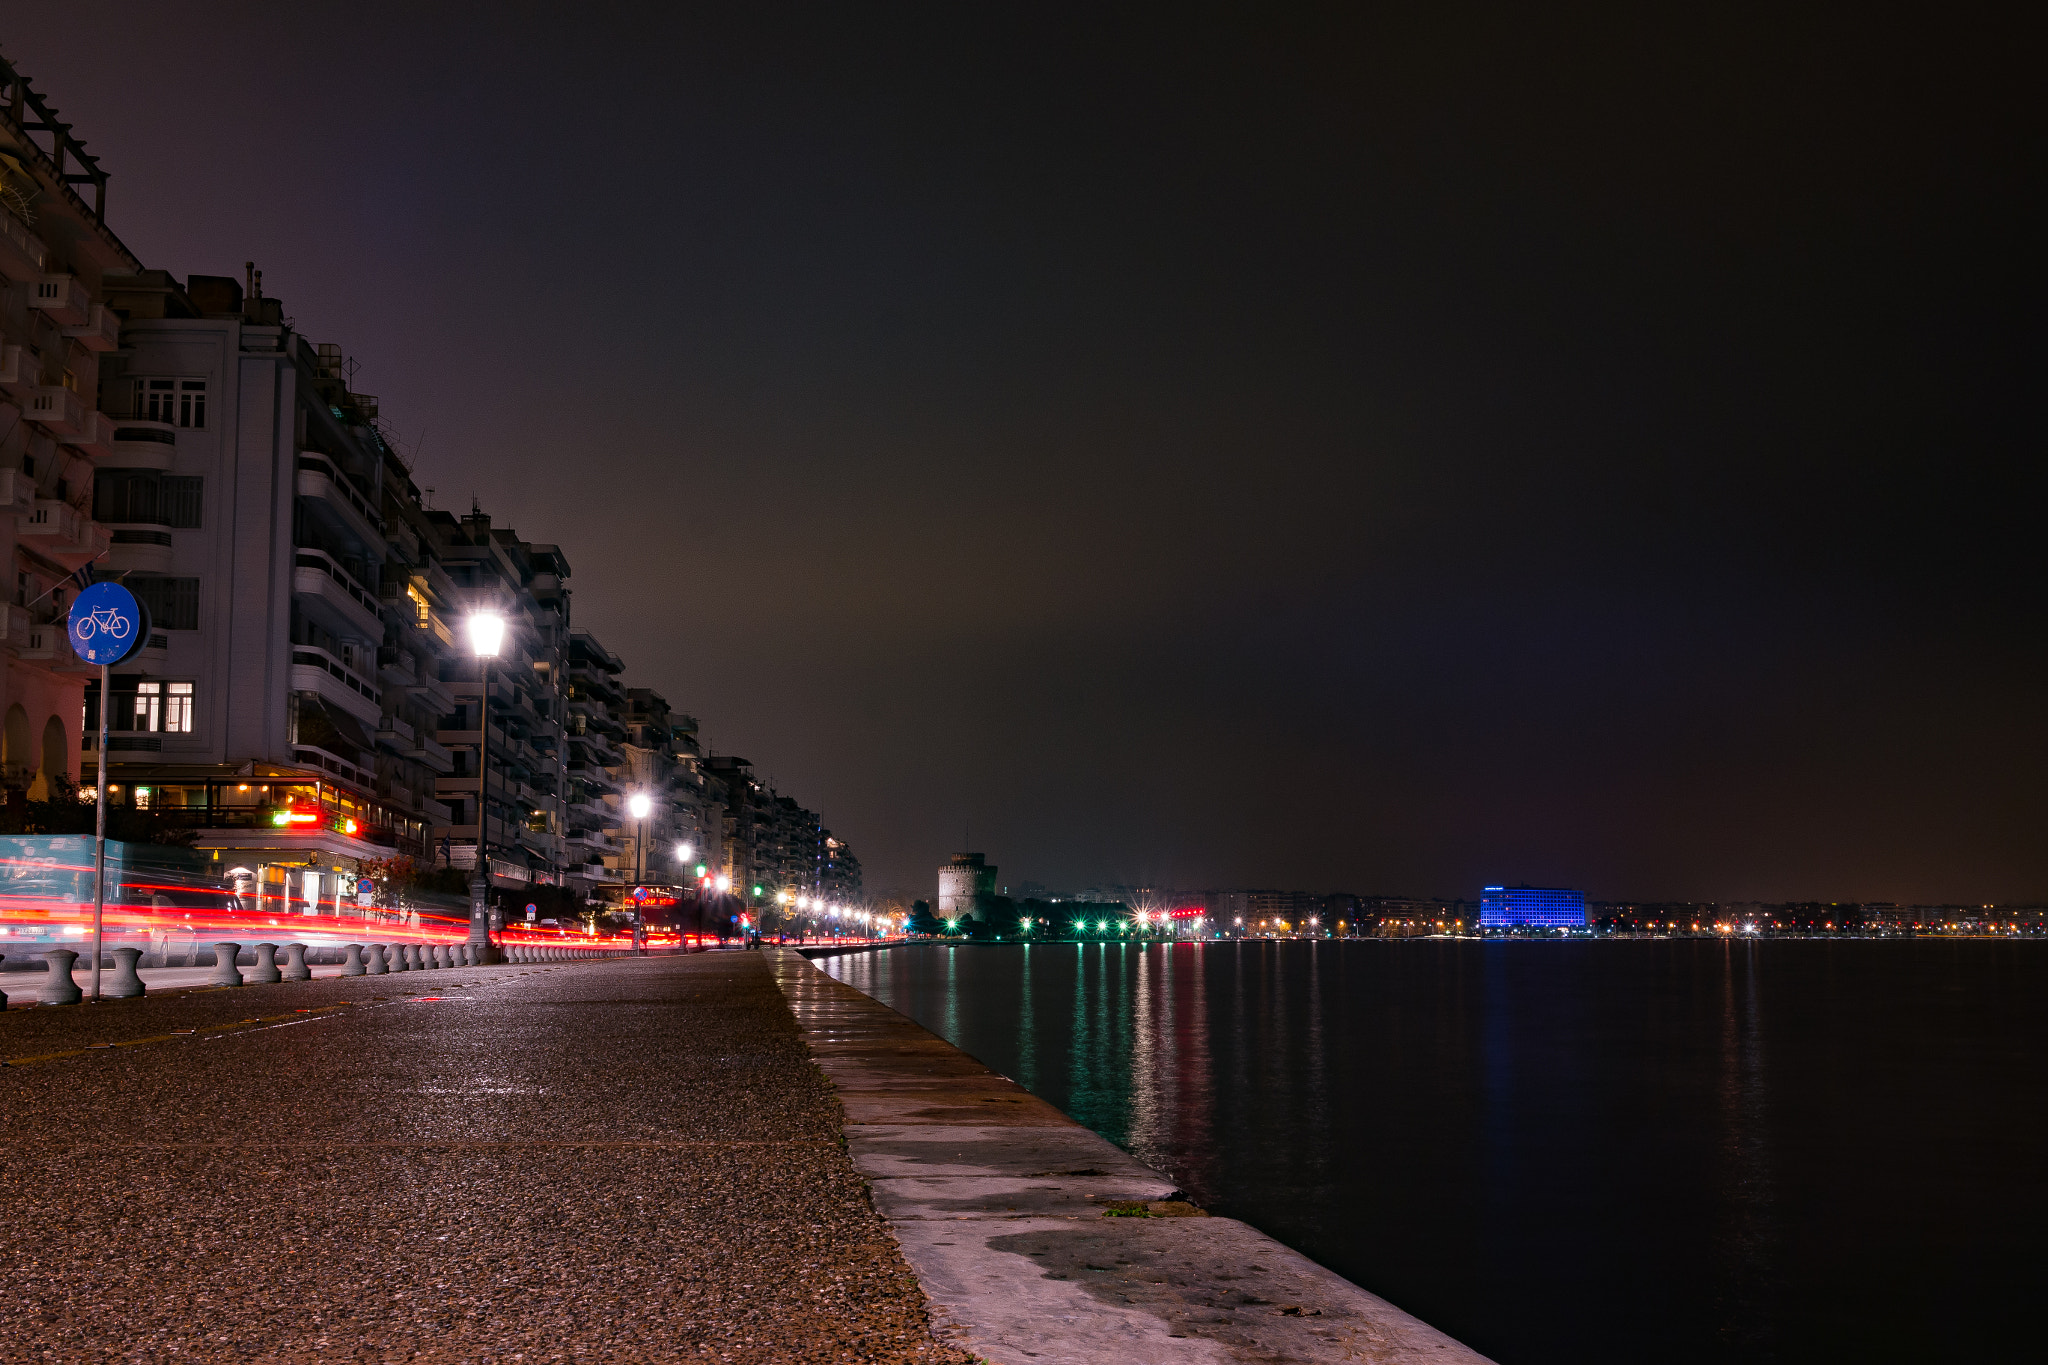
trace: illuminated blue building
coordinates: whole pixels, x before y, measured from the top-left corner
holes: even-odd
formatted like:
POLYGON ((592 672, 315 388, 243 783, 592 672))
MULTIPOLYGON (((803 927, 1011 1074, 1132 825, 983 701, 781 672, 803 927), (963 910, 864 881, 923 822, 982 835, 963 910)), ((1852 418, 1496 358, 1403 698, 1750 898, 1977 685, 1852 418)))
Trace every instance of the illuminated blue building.
POLYGON ((1587 921, 1584 892, 1568 889, 1493 886, 1482 889, 1480 927, 1550 927, 1583 926, 1587 921))

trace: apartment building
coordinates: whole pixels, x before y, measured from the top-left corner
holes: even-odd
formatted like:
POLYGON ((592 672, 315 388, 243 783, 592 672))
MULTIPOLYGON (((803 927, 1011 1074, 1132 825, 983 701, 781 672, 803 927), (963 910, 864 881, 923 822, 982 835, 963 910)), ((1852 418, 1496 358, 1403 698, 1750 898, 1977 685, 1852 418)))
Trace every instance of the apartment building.
POLYGON ((0 784, 40 800, 79 773, 78 730, 88 669, 71 652, 62 621, 76 588, 73 572, 99 559, 111 542, 107 531, 92 521, 91 504, 98 467, 118 459, 152 458, 175 433, 175 424, 115 422, 100 402, 103 363, 119 344, 119 317, 108 301, 107 287, 140 270, 140 263, 103 222, 107 177, 41 95, 7 62, 0 59, 0 551, 14 572, 0 622, 0 784))
MULTIPOLYGON (((451 702, 434 737, 451 755, 451 769, 436 778, 436 793, 449 815, 432 833, 435 864, 473 871, 485 846, 492 886, 544 886, 570 889, 567 728, 573 652, 569 625, 568 560, 557 545, 528 542, 475 507, 459 518, 446 510, 425 510, 423 548, 442 568, 464 615, 489 611, 506 623, 499 655, 485 663, 474 654, 457 621, 455 646, 440 659, 440 676, 451 702)), ((415 578, 392 598, 432 617, 433 584, 415 578)))
POLYGON ((705 852, 723 846, 723 792, 707 782, 696 738, 697 722, 693 716, 674 710, 661 694, 649 688, 627 688, 620 718, 626 736, 619 746, 627 761, 619 776, 628 796, 638 793, 649 796, 650 813, 644 829, 634 820, 622 829, 622 844, 615 867, 634 881, 684 891, 696 882, 695 866, 709 864, 705 852), (644 833, 645 852, 639 847, 644 833))
MULTIPOLYGON (((327 869, 345 883, 370 859, 426 855, 429 829, 446 819, 431 782, 449 760, 423 728, 445 700, 438 684, 454 639, 444 616, 456 609, 454 586, 416 547, 408 509, 418 503, 405 463, 378 429, 376 398, 351 391, 338 347, 312 344, 285 325, 281 301, 263 296, 253 267, 243 280, 143 271, 113 284, 108 298, 124 315, 120 358, 103 368, 101 397, 123 434, 95 476, 94 505, 112 540, 101 569, 119 577, 152 611, 153 638, 111 677, 107 764, 112 798, 195 826, 198 846, 242 863, 327 869), (417 568, 429 610, 424 631, 403 570, 386 584, 387 556, 417 568)), ((100 700, 96 680, 85 687, 86 744, 95 743, 100 700)))

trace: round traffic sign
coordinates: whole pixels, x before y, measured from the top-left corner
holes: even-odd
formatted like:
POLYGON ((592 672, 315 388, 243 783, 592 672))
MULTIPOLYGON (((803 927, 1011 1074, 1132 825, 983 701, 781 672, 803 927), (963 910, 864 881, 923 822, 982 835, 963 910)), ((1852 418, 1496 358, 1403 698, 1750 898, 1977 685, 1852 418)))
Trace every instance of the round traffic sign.
POLYGON ((113 664, 119 662, 147 641, 148 625, 145 610, 129 590, 117 583, 108 582, 94 584, 80 592, 68 614, 68 635, 75 653, 89 664, 113 664))

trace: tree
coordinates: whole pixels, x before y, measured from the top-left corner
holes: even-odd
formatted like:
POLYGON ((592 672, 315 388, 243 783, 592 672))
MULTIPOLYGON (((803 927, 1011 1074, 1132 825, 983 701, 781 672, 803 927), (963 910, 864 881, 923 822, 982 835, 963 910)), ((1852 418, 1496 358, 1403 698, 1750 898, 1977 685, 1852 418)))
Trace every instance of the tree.
POLYGON ((943 926, 933 913, 929 901, 919 900, 913 904, 908 925, 909 933, 935 935, 943 932, 943 926))

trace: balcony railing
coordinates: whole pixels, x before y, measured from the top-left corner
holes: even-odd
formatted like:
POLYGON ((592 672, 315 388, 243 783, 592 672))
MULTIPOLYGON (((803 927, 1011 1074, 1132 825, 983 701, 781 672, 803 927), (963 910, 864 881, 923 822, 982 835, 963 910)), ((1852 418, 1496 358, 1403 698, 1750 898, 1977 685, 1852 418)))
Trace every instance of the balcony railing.
POLYGON ((294 644, 292 655, 292 664, 320 668, 347 687, 375 704, 381 704, 381 694, 378 688, 367 681, 325 649, 313 646, 294 644))
POLYGON ((99 352, 115 349, 119 343, 119 316, 102 304, 91 304, 84 323, 62 327, 63 335, 89 350, 99 352))
POLYGON ((89 410, 76 391, 59 385, 47 385, 36 388, 27 404, 26 416, 59 437, 71 437, 83 433, 87 427, 89 410))
POLYGON ((382 620, 376 600, 328 555, 311 547, 301 547, 295 551, 295 590, 313 600, 322 602, 353 630, 382 637, 382 620), (367 615, 367 620, 356 617, 348 607, 358 608, 367 615))
POLYGON ((62 326, 79 326, 86 323, 90 315, 91 301, 85 286, 73 275, 62 273, 44 274, 31 288, 29 301, 31 306, 41 311, 62 326))

